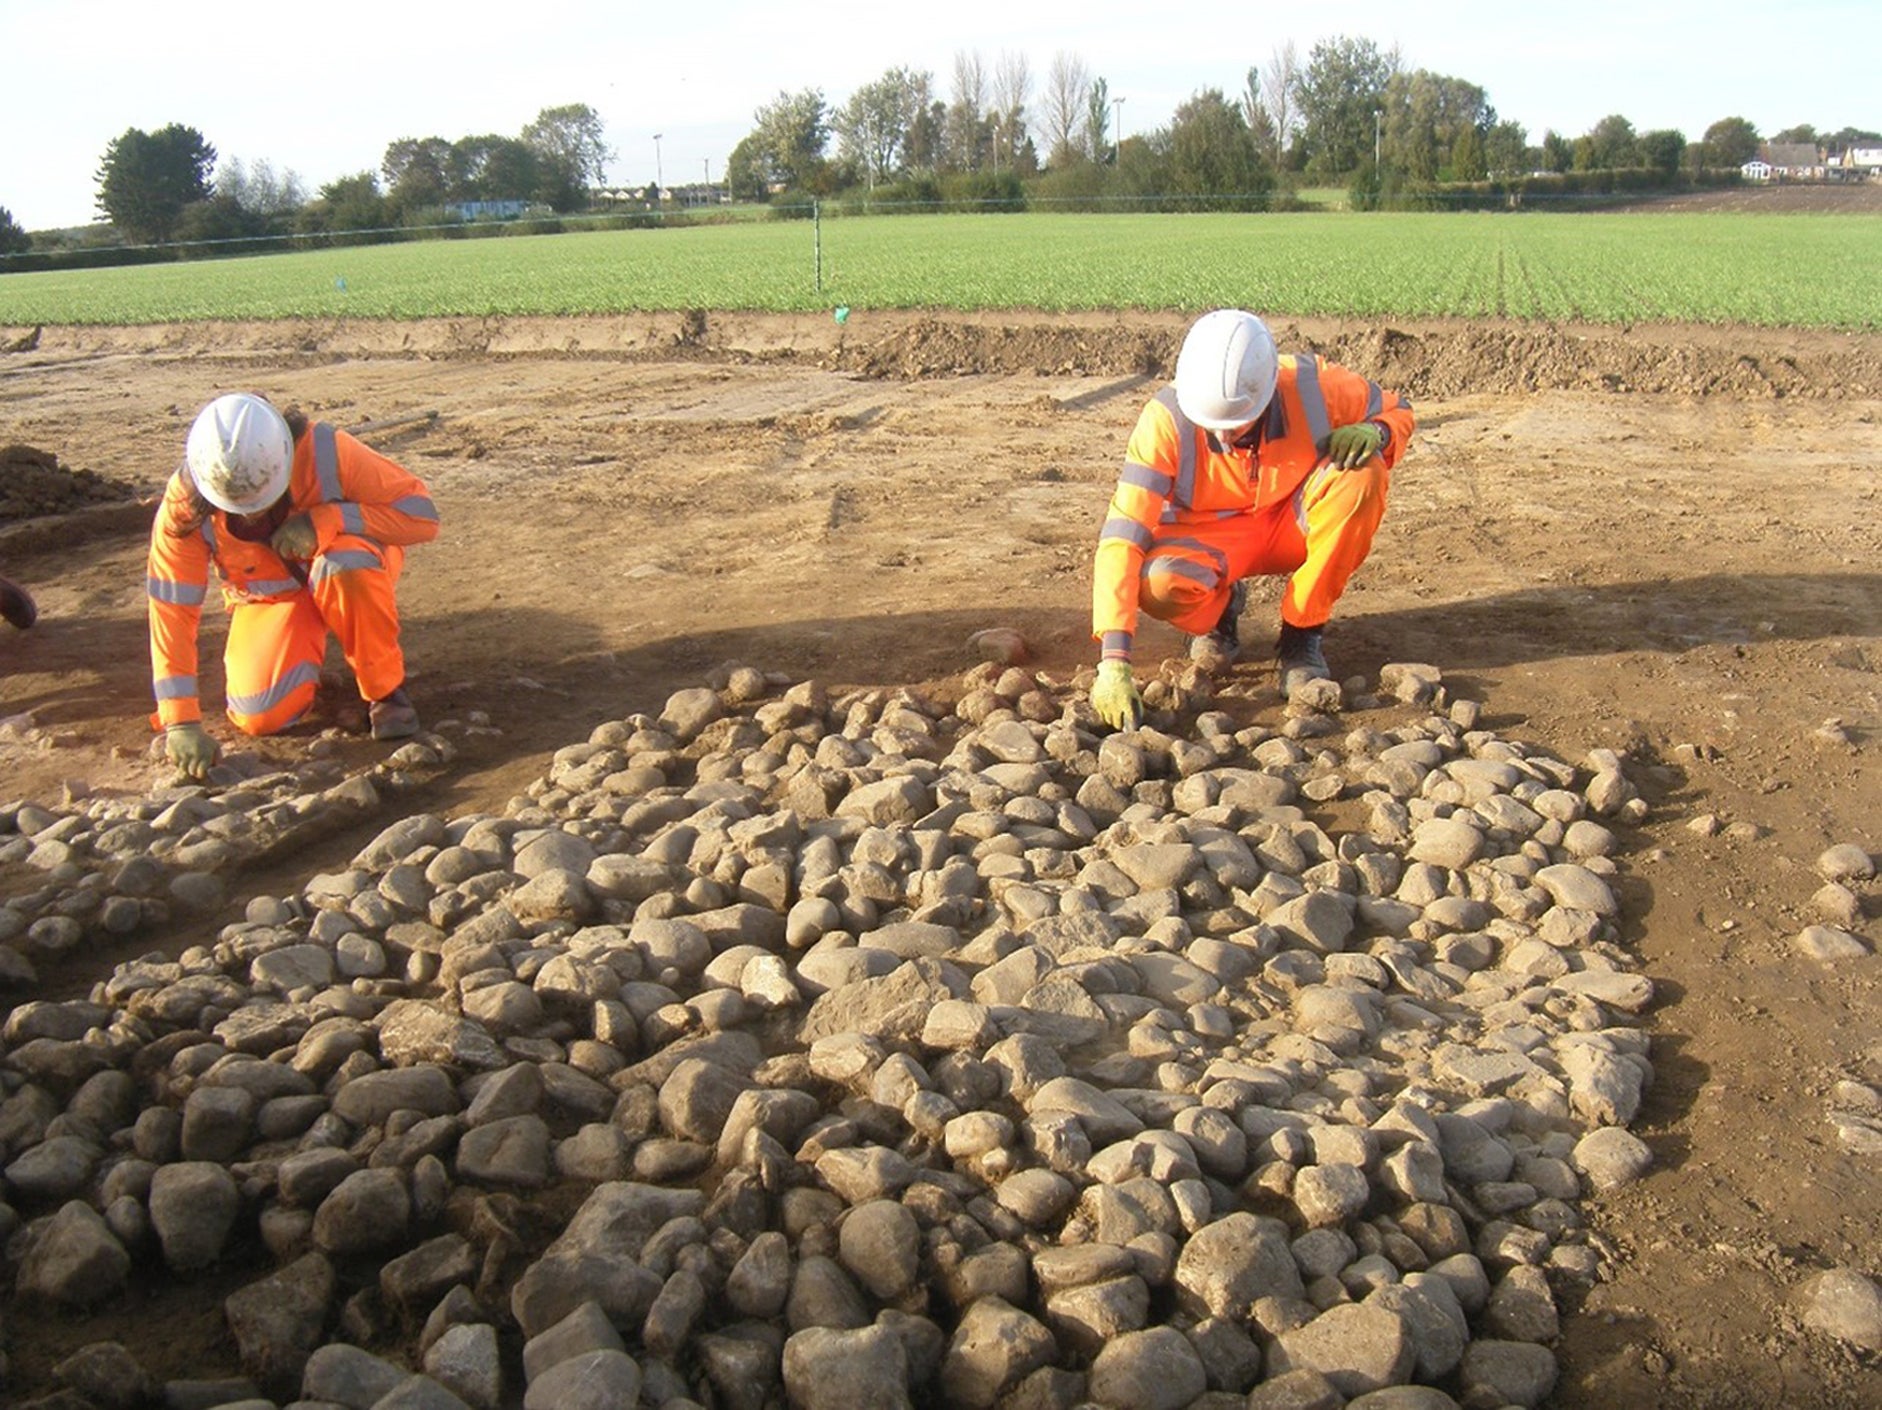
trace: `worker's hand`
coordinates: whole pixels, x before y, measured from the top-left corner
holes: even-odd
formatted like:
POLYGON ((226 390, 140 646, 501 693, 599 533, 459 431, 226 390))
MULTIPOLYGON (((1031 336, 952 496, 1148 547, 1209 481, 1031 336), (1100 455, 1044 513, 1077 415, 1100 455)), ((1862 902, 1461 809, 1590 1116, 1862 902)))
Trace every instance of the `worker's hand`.
POLYGON ((310 561, 318 551, 318 535, 309 515, 303 513, 291 516, 276 529, 270 540, 272 548, 283 559, 310 561))
POLYGON ((1347 470, 1361 466, 1379 454, 1385 440, 1384 432, 1375 423, 1368 421, 1334 428, 1328 438, 1327 462, 1339 469, 1347 470))
POLYGON ((193 721, 169 726, 166 731, 165 747, 168 758, 182 775, 197 781, 206 781, 208 772, 219 756, 219 747, 198 721, 193 721))
POLYGON ((1118 659, 1106 659, 1099 664, 1090 697, 1094 709, 1101 720, 1116 730, 1135 729, 1142 723, 1144 711, 1143 700, 1134 680, 1130 662, 1118 659))

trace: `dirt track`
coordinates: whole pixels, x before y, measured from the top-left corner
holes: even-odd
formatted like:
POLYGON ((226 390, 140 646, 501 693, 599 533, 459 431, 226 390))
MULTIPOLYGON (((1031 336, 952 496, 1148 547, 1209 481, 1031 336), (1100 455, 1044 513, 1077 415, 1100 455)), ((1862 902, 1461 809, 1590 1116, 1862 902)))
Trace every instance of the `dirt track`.
MULTIPOLYGON (((1811 335, 1743 329, 1542 329, 1520 325, 1279 325, 1282 346, 1324 350, 1412 396, 1421 421, 1377 546, 1328 635, 1336 673, 1372 672, 1390 659, 1433 661, 1498 731, 1542 741, 1572 760, 1594 747, 1623 749, 1655 809, 1625 858, 1628 938, 1658 986, 1652 1094, 1636 1128, 1657 1154, 1650 1178, 1585 1206, 1617 1254, 1607 1278, 1565 1320, 1558 1406, 1882 1404, 1882 1367, 1802 1328, 1787 1298, 1810 1271, 1842 1263, 1876 1275, 1882 1172, 1838 1145, 1827 1096, 1837 1079, 1882 1080, 1876 959, 1824 969, 1790 946, 1813 914, 1814 858, 1834 842, 1882 852, 1874 752, 1882 708, 1882 335, 1811 335), (1739 826, 1707 838, 1687 825, 1702 813, 1739 826)), ((1045 670, 1063 675, 1088 658, 1089 552, 1131 420, 1171 361, 1180 315, 955 318, 859 313, 848 322, 716 315, 489 323, 46 330, 32 350, 0 355, 0 445, 18 442, 150 494, 175 462, 193 410, 217 391, 249 387, 345 426, 439 413, 369 439, 429 479, 445 519, 443 539, 410 555, 403 595, 416 699, 431 721, 481 709, 503 733, 467 739, 460 767, 425 806, 495 809, 559 747, 606 719, 649 708, 726 658, 839 684, 934 681, 970 666, 969 633, 996 624, 1022 629, 1045 670)), ((41 626, 0 636, 0 718, 30 712, 52 747, 0 742, 0 796, 56 800, 68 782, 104 791, 148 786, 141 511, 118 508, 0 530, 0 568, 39 596, 41 626)), ((1235 711, 1273 717, 1272 670, 1258 659, 1236 668, 1235 711)), ((171 1326, 144 1314, 110 1330, 158 1366, 171 1326)), ((99 954, 48 981, 76 992, 126 955, 99 954)), ((206 615, 205 694, 216 692, 221 616, 206 615)), ((1150 658, 1181 650, 1175 634, 1151 628, 1140 644, 1150 658)), ((342 862, 360 839, 341 839, 299 873, 342 862)), ((1863 934, 1882 941, 1872 885, 1863 934)), ((282 895, 284 877, 254 877, 253 889, 282 895)), ((266 746, 297 758, 305 738, 266 746)))

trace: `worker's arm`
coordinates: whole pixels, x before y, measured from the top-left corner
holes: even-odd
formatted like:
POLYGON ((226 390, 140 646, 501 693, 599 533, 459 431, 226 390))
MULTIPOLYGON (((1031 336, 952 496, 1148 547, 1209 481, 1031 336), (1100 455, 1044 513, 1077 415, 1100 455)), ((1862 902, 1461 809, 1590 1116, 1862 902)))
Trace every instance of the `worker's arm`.
POLYGON ((189 496, 179 477, 173 477, 161 502, 151 530, 146 585, 153 686, 158 723, 166 727, 201 720, 197 678, 199 621, 207 590, 210 549, 200 529, 175 532, 190 520, 189 496))
POLYGON ((439 515, 425 482, 389 458, 379 454, 344 432, 335 432, 341 498, 316 505, 306 512, 317 539, 317 550, 323 552, 341 533, 357 535, 388 545, 408 546, 435 540, 439 531, 439 515))
POLYGON ((1376 455, 1391 469, 1403 455, 1416 426, 1412 408, 1402 396, 1334 362, 1321 362, 1318 379, 1332 430, 1325 453, 1342 468, 1353 468, 1376 455), (1377 448, 1369 448, 1367 442, 1377 437, 1377 448))
POLYGON ((1100 647, 1101 659, 1130 661, 1138 617, 1139 591, 1143 562, 1174 484, 1174 466, 1178 463, 1175 425, 1167 410, 1154 400, 1145 407, 1127 444, 1125 462, 1112 496, 1095 555, 1093 586, 1093 635, 1100 647))

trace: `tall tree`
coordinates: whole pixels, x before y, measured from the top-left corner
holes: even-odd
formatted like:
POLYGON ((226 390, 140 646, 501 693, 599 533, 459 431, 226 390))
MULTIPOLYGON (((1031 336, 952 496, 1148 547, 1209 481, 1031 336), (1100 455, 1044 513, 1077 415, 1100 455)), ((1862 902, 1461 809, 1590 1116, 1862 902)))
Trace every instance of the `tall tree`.
POLYGON ((1757 155, 1761 143, 1757 128, 1743 117, 1733 116, 1720 119, 1707 128, 1703 138, 1707 164, 1716 167, 1738 167, 1749 161, 1757 155))
POLYGON ((1814 146, 1818 145, 1819 137, 1816 129, 1811 124, 1799 124, 1772 134, 1768 140, 1774 144, 1793 144, 1814 146))
POLYGON ((860 165, 870 186, 892 179, 909 161, 910 140, 928 90, 928 75, 897 67, 886 72, 877 80, 858 89, 831 121, 844 156, 860 165))
POLYGON ((934 95, 931 75, 924 71, 919 75, 920 89, 907 144, 907 164, 911 170, 932 173, 941 167, 944 157, 946 120, 946 105, 934 95))
POLYGON ((559 107, 545 107, 521 134, 521 141, 536 157, 536 198, 547 201, 558 211, 572 211, 587 201, 587 192, 602 182, 612 156, 598 112, 587 104, 564 104, 559 107))
POLYGON ((151 134, 131 127, 109 144, 98 172, 98 210, 131 240, 161 242, 173 235, 185 206, 208 199, 214 190, 210 180, 217 152, 195 128, 172 123, 151 134))
POLYGON ((467 199, 453 173, 454 144, 441 137, 401 138, 389 143, 382 157, 380 172, 385 181, 387 198, 403 214, 443 205, 447 201, 467 199))
POLYGON ((247 164, 241 158, 227 158, 218 165, 214 185, 217 195, 228 198, 244 211, 263 217, 278 217, 295 211, 307 201, 306 192, 299 176, 290 170, 278 176, 271 163, 265 158, 247 164))
POLYGON ((32 241, 30 235, 20 226, 7 208, 0 206, 0 255, 6 255, 23 253, 31 248, 32 241))
POLYGON ((984 64, 978 51, 961 50, 955 53, 952 89, 948 107, 944 143, 944 164, 947 169, 957 171, 974 171, 980 168, 988 136, 988 126, 985 114, 987 103, 987 80, 984 64))
POLYGON ((1102 77, 1094 79, 1088 92, 1085 126, 1085 138, 1094 161, 1101 163, 1116 159, 1112 145, 1115 135, 1107 80, 1102 77))
MULTIPOLYGON (((1265 153, 1270 163, 1278 169, 1298 125, 1295 97, 1301 78, 1300 64, 1294 41, 1288 39, 1275 49, 1259 75, 1251 68, 1248 77, 1249 97, 1258 103, 1266 116, 1271 145, 1265 153)), ((1249 130, 1258 134, 1263 131, 1251 111, 1248 116, 1249 130)))
POLYGON ((1622 115, 1612 114, 1601 120, 1574 144, 1574 168, 1579 171, 1624 169, 1640 165, 1640 157, 1637 137, 1630 121, 1622 115))
POLYGON ((1495 122, 1494 109, 1488 104, 1484 90, 1470 82, 1422 70, 1392 75, 1382 95, 1382 161, 1394 170, 1421 182, 1446 178, 1471 179, 1455 169, 1454 157, 1467 130, 1475 134, 1475 141, 1462 146, 1479 168, 1483 165, 1483 136, 1495 122))
POLYGON ((1048 164, 1056 168, 1090 156, 1085 140, 1085 113, 1092 80, 1084 59, 1062 49, 1054 57, 1048 71, 1042 103, 1042 124, 1048 164))
POLYGON ((1401 65, 1396 51, 1382 52, 1373 41, 1341 36, 1316 44, 1296 85, 1296 100, 1307 147, 1309 170, 1327 176, 1351 172, 1372 157, 1376 115, 1380 111, 1386 86, 1401 65))
POLYGON ((316 199, 303 208, 300 218, 301 228, 312 231, 330 232, 374 230, 386 226, 384 200, 380 192, 376 172, 366 171, 340 178, 321 187, 316 199))
POLYGON ((535 155, 537 174, 533 196, 560 210, 578 209, 586 203, 590 188, 601 184, 612 152, 605 143, 603 122, 597 112, 584 103, 542 109, 534 121, 523 129, 520 140, 535 155))
POLYGON ((1025 108, 1031 96, 1032 74, 1026 55, 1017 51, 1003 51, 995 67, 992 84, 990 138, 994 169, 1017 170, 1022 150, 1029 145, 1025 108))
POLYGON ((1168 134, 1168 191, 1174 195, 1196 197, 1249 194, 1267 191, 1272 185, 1239 106, 1228 101, 1220 89, 1204 89, 1176 108, 1168 134))
POLYGON ((1527 146, 1526 129, 1516 122, 1506 120, 1493 123, 1484 137, 1484 156, 1487 175, 1491 177, 1512 177, 1534 169, 1533 150, 1527 146))
POLYGON ((1573 146, 1567 138, 1551 129, 1546 129, 1541 142, 1539 163, 1541 170, 1552 173, 1566 173, 1572 168, 1574 152, 1573 146))
POLYGON ((1666 176, 1672 176, 1678 171, 1687 146, 1684 134, 1678 130, 1660 129, 1641 133, 1636 144, 1641 164, 1653 169, 1666 176))
POLYGON ((829 119, 821 91, 807 88, 794 95, 781 90, 776 100, 754 111, 754 130, 746 140, 753 143, 749 156, 764 186, 809 187, 820 176, 829 134, 829 119))

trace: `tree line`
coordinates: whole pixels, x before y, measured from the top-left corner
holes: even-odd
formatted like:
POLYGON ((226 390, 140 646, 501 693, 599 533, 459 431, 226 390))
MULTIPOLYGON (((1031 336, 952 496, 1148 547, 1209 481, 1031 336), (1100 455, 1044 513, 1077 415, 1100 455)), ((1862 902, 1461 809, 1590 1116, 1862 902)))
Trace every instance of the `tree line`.
MULTIPOLYGON (((991 66, 976 52, 956 54, 948 94, 940 95, 931 72, 897 67, 832 106, 816 88, 781 94, 755 111, 753 128, 733 152, 726 173, 734 198, 759 201, 866 191, 877 197, 958 200, 1000 191, 1016 199, 1161 198, 1167 203, 1261 205, 1262 199, 1307 184, 1347 184, 1362 205, 1429 194, 1442 187, 1533 177, 1632 172, 1665 186, 1709 172, 1732 173, 1758 153, 1763 138, 1746 118, 1720 118, 1696 142, 1677 129, 1638 131, 1624 115, 1609 115, 1579 137, 1548 131, 1533 145, 1522 125, 1500 118, 1481 85, 1407 64, 1398 49, 1343 35, 1317 44, 1303 57, 1291 40, 1249 69, 1239 92, 1204 87, 1178 106, 1167 125, 1121 139, 1121 98, 1075 54, 1061 51, 1037 80, 1025 56, 1006 52, 991 66)), ((1854 127, 1829 134, 1798 126, 1772 135, 1771 142, 1810 142, 1835 153, 1882 138, 1854 127)))
MULTIPOLYGON (((753 113, 753 127, 729 155, 724 181, 732 199, 791 208, 836 195, 886 207, 967 206, 982 209, 1154 202, 1165 208, 1283 209, 1303 184, 1344 184, 1358 207, 1432 203, 1479 188, 1557 177, 1556 191, 1664 188, 1703 179, 1729 179, 1765 140, 1746 118, 1721 117, 1695 141, 1672 129, 1638 131, 1624 115, 1609 115, 1578 137, 1547 131, 1532 145, 1523 126, 1499 116, 1481 85, 1407 64, 1398 49, 1343 35, 1318 43, 1303 57, 1289 40, 1249 69, 1239 92, 1203 87, 1176 108, 1167 124, 1122 138, 1124 100, 1074 52, 1060 51, 1040 76, 1022 53, 957 52, 945 94, 930 71, 895 66, 835 106, 816 88, 781 93, 753 113)), ((401 137, 388 144, 379 168, 341 177, 309 195, 293 172, 277 173, 268 161, 224 160, 198 130, 175 123, 151 133, 131 128, 110 143, 98 169, 98 209, 124 243, 227 242, 453 223, 482 201, 561 214, 589 209, 611 158, 599 113, 583 103, 544 109, 518 136, 401 137)), ((1806 142, 1834 154, 1882 137, 1854 127, 1823 133, 1802 125, 1771 134, 1770 142, 1806 142)), ((29 250, 34 241, 0 207, 0 255, 29 250)), ((658 209, 670 195, 649 186, 642 205, 658 209)))

